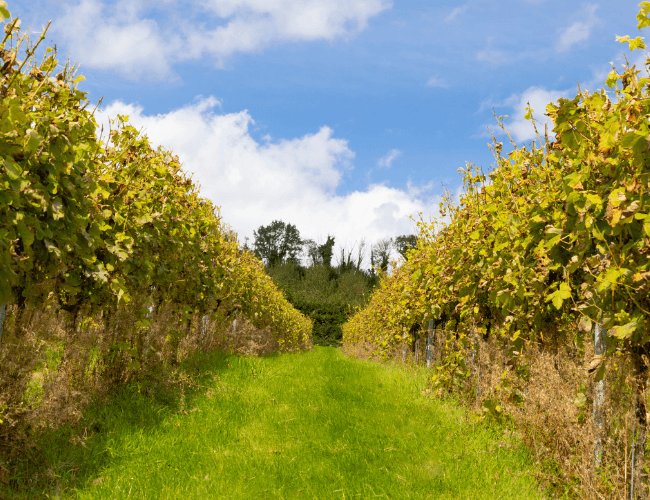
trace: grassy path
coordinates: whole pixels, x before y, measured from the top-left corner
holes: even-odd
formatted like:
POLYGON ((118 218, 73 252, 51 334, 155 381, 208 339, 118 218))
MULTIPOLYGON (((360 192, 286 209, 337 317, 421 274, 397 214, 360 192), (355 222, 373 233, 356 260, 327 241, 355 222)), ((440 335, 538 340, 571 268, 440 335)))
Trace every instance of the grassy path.
POLYGON ((219 355, 206 356, 187 373, 201 373, 203 388, 183 402, 171 404, 145 396, 135 388, 123 391, 109 405, 95 409, 89 425, 93 434, 80 445, 66 447, 59 434, 44 444, 59 490, 40 492, 85 498, 437 498, 540 498, 524 451, 501 432, 472 422, 457 408, 422 396, 426 374, 348 359, 332 348, 316 348, 313 352, 264 358, 230 358, 219 355))

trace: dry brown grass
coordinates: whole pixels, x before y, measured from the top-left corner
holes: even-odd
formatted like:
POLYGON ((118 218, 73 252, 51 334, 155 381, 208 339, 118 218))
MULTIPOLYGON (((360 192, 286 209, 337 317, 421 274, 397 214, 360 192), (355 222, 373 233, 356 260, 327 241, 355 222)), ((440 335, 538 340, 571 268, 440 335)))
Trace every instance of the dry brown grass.
MULTIPOLYGON (((581 352, 571 345, 549 346, 529 346, 519 358, 507 357, 494 341, 480 341, 479 356, 472 370, 477 396, 472 404, 476 407, 491 399, 502 404, 504 414, 509 416, 529 446, 537 461, 543 464, 547 474, 542 479, 556 491, 583 498, 629 498, 633 433, 635 423, 634 382, 631 365, 623 356, 615 356, 610 359, 605 373, 606 393, 606 405, 604 411, 606 426, 602 466, 595 468, 595 434, 593 420, 594 389, 596 373, 589 373, 587 368, 593 357, 593 350, 588 346, 581 352)), ((637 484, 635 498, 647 498, 648 491, 637 484)))
POLYGON ((380 360, 376 354, 376 347, 368 342, 364 343, 360 342, 358 343, 343 343, 341 347, 342 352, 349 356, 354 357, 361 359, 373 359, 380 360))

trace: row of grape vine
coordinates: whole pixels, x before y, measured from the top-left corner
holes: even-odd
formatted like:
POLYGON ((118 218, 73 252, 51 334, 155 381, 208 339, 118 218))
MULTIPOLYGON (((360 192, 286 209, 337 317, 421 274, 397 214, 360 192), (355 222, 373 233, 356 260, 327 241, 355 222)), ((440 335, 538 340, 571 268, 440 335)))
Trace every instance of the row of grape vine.
POLYGON ((92 105, 78 86, 81 79, 70 66, 60 67, 54 48, 40 48, 44 35, 34 45, 21 33, 19 19, 11 20, 3 1, 0 17, 4 17, 4 34, 0 47, 0 290, 0 304, 13 304, 19 309, 52 301, 73 315, 114 308, 129 303, 141 303, 143 316, 162 303, 171 303, 184 310, 205 316, 222 309, 243 315, 258 327, 272 329, 285 349, 299 348, 310 343, 311 323, 291 306, 266 274, 260 261, 239 247, 233 234, 224 226, 213 203, 201 197, 191 179, 183 172, 178 158, 165 149, 155 147, 122 116, 113 121, 107 136, 100 140, 92 105))
MULTIPOLYGON (((552 136, 539 130, 538 140, 527 146, 514 145, 508 154, 497 140, 492 143, 497 166, 487 175, 471 164, 463 170, 463 193, 457 204, 449 197, 440 205, 441 220, 420 224, 419 246, 411 251, 405 263, 382 281, 367 306, 344 325, 343 344, 348 350, 363 348, 378 356, 388 356, 430 326, 445 332, 446 352, 433 376, 440 387, 449 387, 470 376, 467 360, 476 337, 497 342, 515 365, 525 352, 566 339, 577 357, 596 324, 607 330, 607 353, 594 359, 591 368, 602 378, 609 360, 613 355, 629 358, 636 371, 639 424, 645 428, 645 394, 650 356, 650 81, 647 75, 650 59, 641 71, 632 65, 609 72, 604 90, 583 91, 548 106, 546 111, 553 124, 552 136)), ((643 2, 637 18, 639 29, 650 26, 650 2, 643 2)), ((620 37, 632 49, 645 49, 643 38, 620 37)))

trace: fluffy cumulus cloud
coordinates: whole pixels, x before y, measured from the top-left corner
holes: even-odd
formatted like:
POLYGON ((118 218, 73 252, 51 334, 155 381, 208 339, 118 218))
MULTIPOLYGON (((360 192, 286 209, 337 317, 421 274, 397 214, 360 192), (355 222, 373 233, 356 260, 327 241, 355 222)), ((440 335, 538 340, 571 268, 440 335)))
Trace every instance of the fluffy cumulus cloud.
POLYGON ((597 6, 589 3, 580 14, 580 19, 565 27, 560 33, 556 43, 556 50, 559 52, 567 52, 575 46, 588 40, 593 30, 598 22, 598 18, 596 14, 597 10, 597 6))
POLYGON ((552 125, 550 119, 545 115, 546 107, 549 103, 557 101, 560 97, 566 97, 570 94, 568 90, 558 90, 548 89, 541 87, 530 87, 521 93, 510 96, 504 103, 512 109, 511 115, 512 119, 506 123, 506 128, 516 141, 522 142, 535 139, 536 135, 533 124, 525 118, 528 106, 532 108, 532 116, 540 134, 544 134, 545 127, 548 127, 548 132, 551 133, 552 125))
POLYGON ((139 18, 138 2, 133 2, 128 9, 124 2, 110 9, 99 0, 81 0, 78 4, 68 5, 62 9, 62 16, 54 22, 54 28, 75 61, 87 67, 102 69, 114 69, 127 76, 134 78, 158 79, 171 74, 171 59, 169 54, 174 52, 181 43, 176 36, 165 36, 157 22, 151 19, 139 18))
POLYGON ((391 6, 390 0, 211 0, 190 3, 171 0, 156 2, 149 0, 74 0, 63 4, 59 18, 55 19, 54 28, 61 27, 57 35, 63 41, 72 57, 86 67, 115 70, 131 78, 157 78, 169 76, 174 64, 185 60, 206 58, 221 66, 233 54, 260 51, 271 45, 287 42, 305 42, 346 38, 365 29, 370 19, 391 6))
POLYGON ((154 143, 170 149, 179 155, 186 169, 200 186, 202 194, 220 206, 223 219, 238 232, 241 240, 252 236, 253 230, 276 219, 296 224, 304 237, 323 242, 328 234, 334 234, 338 244, 349 249, 364 238, 369 244, 383 238, 414 232, 415 228, 412 218, 420 212, 430 216, 434 200, 426 200, 426 194, 408 188, 404 190, 382 185, 372 185, 363 190, 342 194, 336 192, 342 177, 351 166, 354 155, 345 140, 335 137, 333 131, 327 127, 301 137, 281 140, 257 139, 253 135, 254 121, 247 111, 224 114, 219 113, 219 102, 213 98, 206 98, 184 107, 160 115, 147 115, 140 106, 119 102, 112 103, 101 112, 100 122, 106 123, 107 117, 122 114, 129 115, 131 122, 146 133, 154 143))

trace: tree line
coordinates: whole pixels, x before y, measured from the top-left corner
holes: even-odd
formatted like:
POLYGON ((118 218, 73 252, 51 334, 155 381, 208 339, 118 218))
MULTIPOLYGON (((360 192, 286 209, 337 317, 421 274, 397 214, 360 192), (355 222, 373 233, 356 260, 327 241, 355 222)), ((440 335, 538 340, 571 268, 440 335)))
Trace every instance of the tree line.
POLYGON ((296 225, 275 219, 270 224, 261 226, 255 231, 251 250, 265 263, 268 272, 293 306, 312 319, 314 323, 314 343, 325 345, 339 345, 342 336, 341 326, 355 310, 365 305, 381 274, 387 272, 391 261, 399 254, 405 259, 409 250, 415 246, 417 239, 415 235, 405 235, 380 240, 369 247, 370 267, 365 267, 367 248, 363 241, 350 248, 341 247, 335 253, 335 236, 328 235, 324 242, 318 242, 312 239, 303 239, 296 225))

